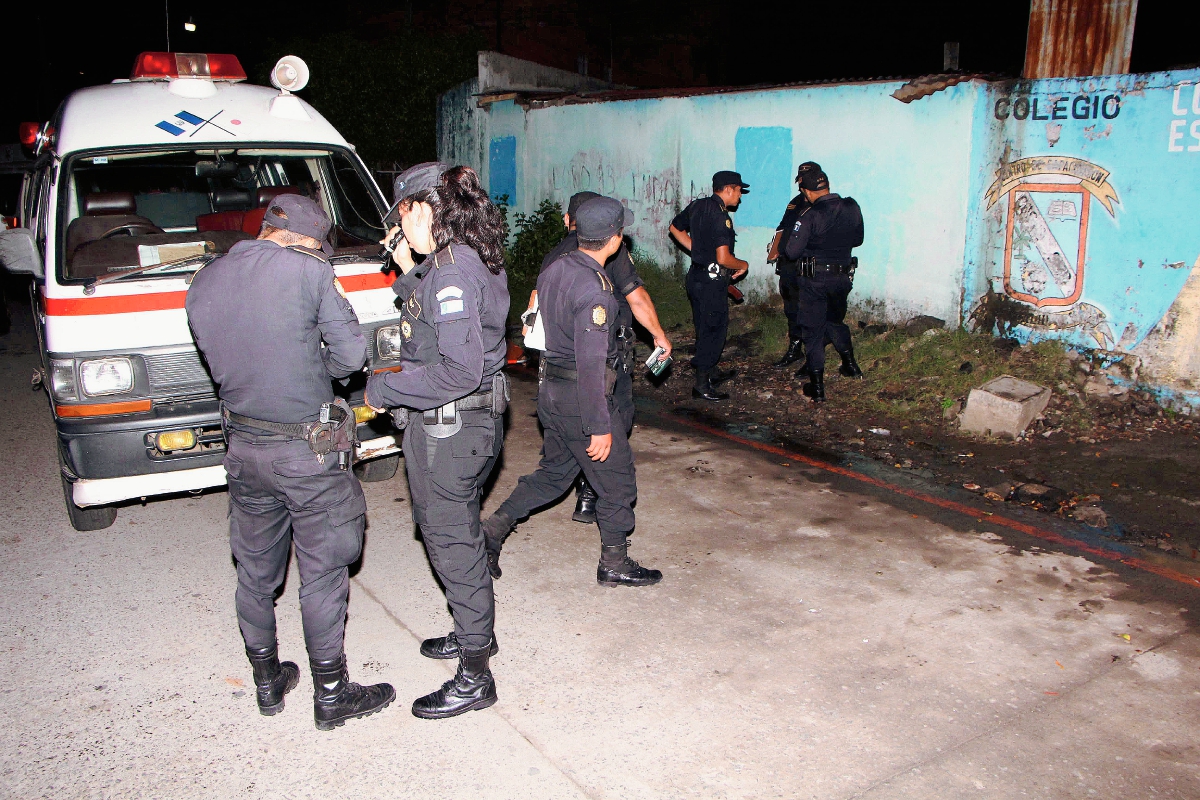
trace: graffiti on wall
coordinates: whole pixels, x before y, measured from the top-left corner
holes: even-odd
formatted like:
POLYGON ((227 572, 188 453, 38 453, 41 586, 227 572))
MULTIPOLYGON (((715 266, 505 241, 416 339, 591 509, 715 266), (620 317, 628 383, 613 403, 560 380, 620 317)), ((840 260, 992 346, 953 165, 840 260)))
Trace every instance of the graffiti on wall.
POLYGON ((977 327, 993 327, 1001 304, 1018 306, 998 315, 1008 321, 1008 328, 1026 328, 1021 332, 1040 338, 1076 330, 1103 349, 1111 349, 1116 342, 1110 317, 1097 303, 1086 300, 1087 248, 1094 203, 1114 218, 1119 201, 1108 170, 1080 158, 1049 156, 1024 158, 1004 165, 985 194, 988 209, 1000 203, 1004 216, 1004 240, 1001 283, 1003 294, 990 290, 975 303, 970 317, 977 327))

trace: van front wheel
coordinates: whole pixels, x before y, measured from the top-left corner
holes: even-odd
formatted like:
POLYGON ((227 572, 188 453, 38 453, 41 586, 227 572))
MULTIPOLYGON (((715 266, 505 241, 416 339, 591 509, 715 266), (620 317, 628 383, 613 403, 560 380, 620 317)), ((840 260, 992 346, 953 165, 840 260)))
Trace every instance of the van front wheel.
POLYGON ((73 485, 59 469, 62 483, 65 503, 69 519, 74 530, 83 532, 101 530, 109 527, 114 523, 117 516, 117 509, 111 506, 85 507, 77 506, 73 500, 73 485))
POLYGON ((400 460, 400 454, 384 456, 355 464, 354 469, 356 476, 363 482, 377 482, 389 480, 397 473, 400 460))

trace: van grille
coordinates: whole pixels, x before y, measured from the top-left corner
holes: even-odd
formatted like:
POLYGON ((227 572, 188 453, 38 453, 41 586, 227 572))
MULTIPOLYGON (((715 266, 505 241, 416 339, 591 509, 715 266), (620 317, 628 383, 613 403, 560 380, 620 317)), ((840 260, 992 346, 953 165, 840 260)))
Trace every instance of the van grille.
POLYGON ((216 390, 196 350, 148 355, 144 356, 152 395, 154 399, 176 400, 215 397, 216 390))

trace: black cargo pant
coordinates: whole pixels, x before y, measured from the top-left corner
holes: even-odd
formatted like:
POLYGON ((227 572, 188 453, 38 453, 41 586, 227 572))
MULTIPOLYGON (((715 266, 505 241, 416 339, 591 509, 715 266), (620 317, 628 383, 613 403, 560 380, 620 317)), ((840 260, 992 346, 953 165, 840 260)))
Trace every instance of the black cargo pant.
POLYGON ((788 324, 788 330, 789 342, 799 341, 803 339, 803 333, 800 314, 800 298, 801 294, 799 270, 798 265, 794 262, 786 262, 781 258, 778 265, 779 275, 779 291, 784 303, 784 311, 788 324))
POLYGON ((503 418, 492 418, 489 409, 459 411, 463 424, 458 432, 446 438, 435 438, 424 424, 420 413, 411 413, 404 435, 403 448, 412 501, 414 521, 420 528, 430 562, 442 583, 453 618, 456 637, 462 647, 475 650, 487 647, 492 640, 495 610, 492 580, 488 571, 480 520, 480 493, 495 465, 503 444, 503 418))
POLYGON ((823 370, 825 366, 825 342, 827 337, 839 354, 850 354, 852 350, 851 333, 844 321, 847 310, 847 300, 852 287, 852 279, 845 275, 820 275, 810 278, 804 277, 799 278, 800 294, 800 317, 806 354, 806 368, 813 371, 823 370))
POLYGON ((304 441, 247 435, 231 430, 226 458, 230 504, 230 547, 237 564, 236 610, 245 645, 258 649, 276 644, 275 597, 286 576, 290 548, 294 543, 300 578, 299 597, 308 655, 315 660, 329 660, 342 655, 349 586, 348 568, 361 554, 367 504, 354 472, 339 469, 336 454, 326 455, 323 464, 304 441))
POLYGON ((698 372, 707 372, 716 368, 721 356, 727 335, 729 313, 727 301, 729 278, 723 273, 715 279, 708 276, 707 267, 693 264, 686 277, 685 284, 688 297, 691 305, 696 338, 696 352, 691 362, 698 372))
MULTIPOLYGON (((521 478, 516 488, 497 510, 515 520, 523 519, 534 511, 559 499, 572 485, 581 470, 597 494, 596 513, 602 544, 608 546, 622 545, 634 528, 633 504, 636 499, 636 478, 632 452, 628 440, 625 416, 615 398, 608 397, 609 411, 612 416, 612 442, 610 454, 604 462, 593 461, 586 453, 591 437, 584 433, 578 405, 578 388, 575 382, 548 380, 539 388, 538 415, 544 429, 542 456, 536 471, 521 478)), ((629 405, 629 425, 632 425, 632 404, 629 405)))
POLYGON ((633 385, 632 374, 619 369, 613 393, 617 415, 613 420, 619 419, 621 425, 627 436, 631 435, 635 416, 635 409, 633 395, 633 385))

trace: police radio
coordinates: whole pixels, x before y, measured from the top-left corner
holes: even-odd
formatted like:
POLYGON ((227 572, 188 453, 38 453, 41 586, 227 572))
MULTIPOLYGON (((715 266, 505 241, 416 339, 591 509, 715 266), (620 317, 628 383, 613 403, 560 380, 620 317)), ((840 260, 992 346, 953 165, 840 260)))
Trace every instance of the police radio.
POLYGON ((396 234, 389 239, 383 247, 382 260, 382 265, 386 268, 390 268, 395 250, 405 238, 402 228, 398 226, 396 234))

